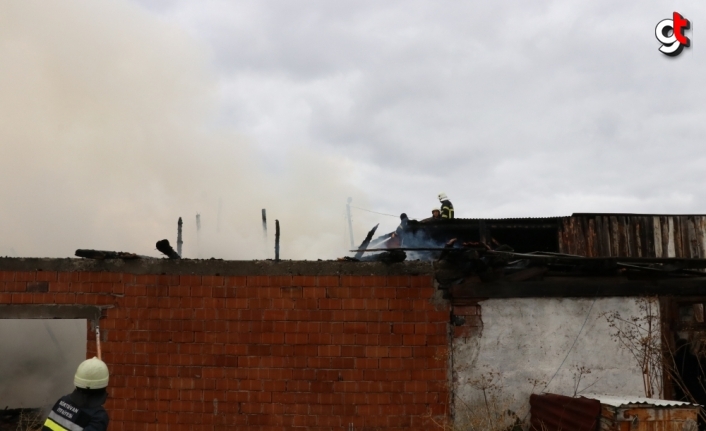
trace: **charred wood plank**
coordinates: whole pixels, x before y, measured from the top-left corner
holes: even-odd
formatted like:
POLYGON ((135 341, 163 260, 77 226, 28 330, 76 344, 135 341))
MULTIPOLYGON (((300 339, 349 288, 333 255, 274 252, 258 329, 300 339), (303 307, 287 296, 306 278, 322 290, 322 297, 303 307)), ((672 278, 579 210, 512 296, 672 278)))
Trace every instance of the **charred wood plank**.
POLYGON ((368 246, 379 225, 380 224, 376 224, 368 233, 357 251, 356 255, 353 257, 356 259, 360 259, 368 246))
POLYGON ((662 227, 660 217, 652 217, 653 236, 654 252, 654 257, 663 257, 662 238, 662 227))
POLYGON ((610 223, 611 243, 611 249, 610 256, 620 256, 620 238, 619 225, 618 220, 616 216, 609 216, 610 223))
POLYGON ((182 247, 183 243, 182 238, 182 227, 183 223, 181 217, 179 217, 178 222, 177 246, 177 252, 180 257, 182 256, 182 247))
POLYGON ((598 251, 596 248, 597 244, 596 237, 596 223, 594 219, 588 219, 588 230, 586 234, 587 236, 586 241, 587 239, 587 252, 586 256, 591 257, 599 256, 598 251))
POLYGON ((611 228, 610 217, 606 216, 604 217, 600 217, 602 221, 603 230, 602 234, 602 238, 603 256, 612 256, 611 233, 611 228))
POLYGON ((699 248, 699 243, 696 232, 695 224, 699 222, 695 221, 696 217, 687 217, 686 220, 687 226, 688 248, 690 253, 688 257, 695 258, 699 258, 701 254, 699 248))
POLYGON ((632 256, 630 248, 629 227, 628 222, 624 216, 617 217, 618 221, 619 248, 619 256, 632 256))
POLYGON ((642 257, 643 254, 642 249, 642 243, 641 232, 642 228, 641 223, 641 219, 637 217, 633 219, 628 219, 630 229, 631 243, 630 241, 631 252, 630 256, 642 257))
POLYGON ((111 259, 121 259, 126 260, 139 259, 143 257, 133 253, 124 252, 108 251, 101 250, 83 249, 77 249, 75 252, 75 256, 85 258, 98 260, 111 259))
POLYGON ((662 231, 663 253, 663 257, 675 257, 674 250, 674 245, 671 239, 673 232, 673 223, 671 217, 662 217, 662 231))
POLYGON ((277 218, 275 221, 275 262, 279 262, 280 240, 280 226, 279 221, 277 218))
POLYGON ((674 216, 674 229, 675 257, 687 257, 689 253, 685 253, 685 246, 684 242, 683 231, 684 231, 682 221, 683 217, 674 216))
POLYGON ((701 217, 697 216, 696 219, 698 222, 696 225, 696 230, 698 231, 699 243, 699 248, 701 251, 700 258, 706 258, 706 217, 701 217))

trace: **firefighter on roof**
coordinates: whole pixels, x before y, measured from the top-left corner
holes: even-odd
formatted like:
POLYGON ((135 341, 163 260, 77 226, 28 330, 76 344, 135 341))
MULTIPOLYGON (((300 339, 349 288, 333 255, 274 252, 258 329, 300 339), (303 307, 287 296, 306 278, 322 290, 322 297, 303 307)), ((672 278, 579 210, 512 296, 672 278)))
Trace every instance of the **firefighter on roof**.
POLYGON ((103 406, 107 397, 106 389, 109 379, 108 368, 104 362, 95 357, 84 361, 78 367, 74 379, 75 390, 71 394, 64 396, 58 400, 50 412, 43 426, 41 431, 106 431, 109 423, 109 417, 103 406))
POLYGON ((447 195, 443 192, 438 195, 439 200, 441 203, 441 219, 454 219, 454 209, 452 203, 448 199, 447 195))

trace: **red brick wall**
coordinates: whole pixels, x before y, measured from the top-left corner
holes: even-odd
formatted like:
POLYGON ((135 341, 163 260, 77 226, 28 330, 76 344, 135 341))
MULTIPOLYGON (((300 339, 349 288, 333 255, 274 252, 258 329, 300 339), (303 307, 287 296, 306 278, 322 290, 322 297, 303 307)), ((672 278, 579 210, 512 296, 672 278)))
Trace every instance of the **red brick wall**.
MULTIPOLYGON (((444 416, 447 412, 448 308, 434 306, 429 300, 435 293, 430 276, 213 276, 139 275, 109 272, 36 272, 0 272, 0 304, 93 304, 107 307, 101 322, 103 356, 111 371, 110 398, 106 406, 111 416, 111 431, 144 430, 278 430, 296 428, 314 430, 349 429, 349 423, 357 430, 434 429, 428 416, 444 416)), ((89 357, 95 353, 95 334, 87 333, 89 357)))

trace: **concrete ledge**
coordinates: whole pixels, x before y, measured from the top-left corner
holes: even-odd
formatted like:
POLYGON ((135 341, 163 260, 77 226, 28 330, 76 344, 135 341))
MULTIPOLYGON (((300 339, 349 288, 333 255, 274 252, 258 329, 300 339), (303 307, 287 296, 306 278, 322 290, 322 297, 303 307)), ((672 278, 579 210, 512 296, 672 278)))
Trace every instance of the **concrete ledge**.
POLYGON ((0 305, 0 319, 79 319, 96 320, 100 318, 101 314, 101 310, 98 306, 82 305, 23 305, 0 305))
POLYGON ((432 262, 413 261, 390 264, 375 262, 304 261, 281 261, 277 263, 273 261, 228 261, 212 259, 205 260, 191 259, 174 260, 164 259, 114 260, 97 260, 70 258, 0 258, 0 271, 48 271, 71 272, 120 272, 136 274, 205 275, 275 275, 306 275, 310 276, 325 275, 373 275, 377 276, 398 275, 432 275, 434 269, 432 262))

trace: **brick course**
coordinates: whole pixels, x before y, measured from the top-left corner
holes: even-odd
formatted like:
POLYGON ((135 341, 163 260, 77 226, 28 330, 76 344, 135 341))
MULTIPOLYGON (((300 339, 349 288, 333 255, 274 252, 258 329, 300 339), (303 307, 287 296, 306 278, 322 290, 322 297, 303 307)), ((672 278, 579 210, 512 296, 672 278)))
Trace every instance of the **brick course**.
MULTIPOLYGON (((154 430, 283 430, 287 429, 332 430, 376 430, 434 429, 428 415, 446 415, 448 402, 447 363, 449 310, 430 303, 435 290, 430 276, 284 275, 273 276, 145 275, 111 272, 0 271, 0 304, 86 304, 104 307, 104 318, 100 319, 103 357, 111 370, 110 398, 106 406, 111 416, 111 431, 154 430)), ((87 332, 88 357, 95 355, 95 334, 87 332)), ((467 320, 479 319, 473 306, 462 310, 467 320)))

